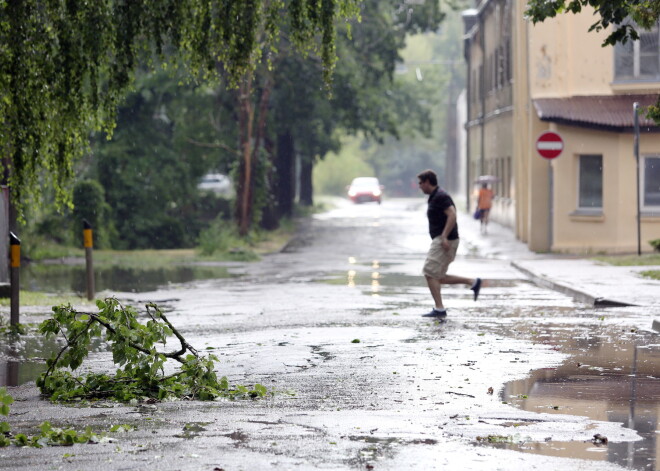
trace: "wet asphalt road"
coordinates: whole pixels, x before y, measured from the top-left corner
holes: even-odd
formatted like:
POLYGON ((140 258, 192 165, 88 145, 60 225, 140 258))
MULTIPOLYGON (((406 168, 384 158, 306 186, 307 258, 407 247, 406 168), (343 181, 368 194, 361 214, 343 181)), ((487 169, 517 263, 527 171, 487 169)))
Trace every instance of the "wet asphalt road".
MULTIPOLYGON (((423 198, 359 205, 341 202, 336 209, 303 222, 299 235, 282 251, 253 264, 229 264, 236 278, 202 281, 142 294, 117 294, 138 303, 153 300, 167 309, 169 318, 195 347, 219 355, 218 372, 238 384, 261 383, 276 392, 272 398, 254 401, 174 402, 140 406, 101 404, 97 407, 65 407, 40 400, 33 382, 10 390, 16 401, 9 420, 14 430, 28 430, 46 419, 58 425, 108 430, 113 424, 133 424, 138 430, 120 434, 109 433, 103 443, 70 448, 20 449, 15 447, 0 449, 0 469, 224 470, 481 469, 654 469, 654 452, 641 461, 629 452, 643 438, 634 430, 608 418, 608 412, 620 406, 609 405, 588 417, 570 405, 580 401, 529 395, 533 378, 546 377, 578 360, 589 363, 589 347, 581 348, 580 340, 618 336, 632 326, 637 312, 623 309, 615 320, 566 296, 533 285, 503 257, 481 258, 466 237, 449 272, 488 280, 477 303, 465 286, 443 289, 450 317, 443 324, 419 317, 431 307, 430 297, 420 272, 428 241, 423 198), (590 442, 596 432, 609 438, 609 446, 596 446, 590 442)), ((98 354, 91 367, 111 369, 108 355, 98 354)), ((643 406, 657 409, 657 400, 643 406)), ((653 381, 648 388, 658 390, 653 381)))

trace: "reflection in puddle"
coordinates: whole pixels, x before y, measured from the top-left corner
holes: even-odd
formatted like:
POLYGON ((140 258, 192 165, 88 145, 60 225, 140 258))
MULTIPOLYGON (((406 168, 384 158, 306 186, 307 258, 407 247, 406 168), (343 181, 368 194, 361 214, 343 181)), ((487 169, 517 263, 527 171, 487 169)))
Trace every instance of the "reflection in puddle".
MULTIPOLYGON (((7 386, 18 386, 37 379, 47 369, 46 360, 61 349, 61 346, 54 337, 48 338, 41 335, 29 334, 16 337, 10 335, 0 336, 0 387, 7 386)), ((105 350, 105 344, 100 341, 94 341, 91 347, 93 351, 105 350)))
POLYGON ((522 409, 534 412, 585 416, 595 420, 621 423, 626 427, 636 430, 643 440, 632 442, 616 443, 616 437, 610 437, 609 444, 598 446, 590 442, 553 442, 526 444, 500 444, 500 446, 525 452, 590 459, 605 460, 630 468, 639 469, 656 469, 657 430, 660 411, 660 345, 652 343, 657 341, 652 334, 635 332, 623 332, 619 329, 612 328, 590 336, 563 327, 558 329, 548 328, 544 329, 545 338, 549 344, 562 345, 562 351, 571 354, 570 359, 556 369, 543 369, 532 372, 529 378, 508 383, 502 393, 502 400, 522 409))
MULTIPOLYGON (((131 292, 143 292, 152 291, 172 283, 185 283, 200 280, 220 278, 226 278, 230 276, 226 266, 170 266, 166 267, 147 269, 141 268, 101 267, 95 268, 95 283, 97 291, 105 290, 131 292)), ((86 293, 86 270, 84 265, 69 265, 29 264, 22 267, 20 275, 22 288, 26 290, 33 291, 67 293, 86 293)))
POLYGON ((44 362, 28 362, 8 361, 4 362, 0 361, 0 387, 9 386, 18 386, 37 379, 41 373, 45 372, 47 368, 44 362))
MULTIPOLYGON (((358 285, 362 286, 367 285, 372 296, 379 296, 381 289, 381 283, 380 262, 374 259, 371 263, 371 267, 372 271, 369 273, 362 273, 352 269, 347 271, 345 280, 348 287, 353 288, 358 285)), ((355 257, 348 257, 349 264, 355 265, 357 262, 355 257)))

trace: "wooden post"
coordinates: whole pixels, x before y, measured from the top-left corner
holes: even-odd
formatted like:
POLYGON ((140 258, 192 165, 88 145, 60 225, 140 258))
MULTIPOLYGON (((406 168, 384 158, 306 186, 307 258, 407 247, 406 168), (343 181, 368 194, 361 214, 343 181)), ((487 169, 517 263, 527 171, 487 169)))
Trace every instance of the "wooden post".
POLYGON ((10 326, 18 326, 19 322, 19 301, 20 283, 19 278, 21 250, 20 245, 21 243, 19 238, 12 232, 10 232, 10 283, 11 287, 10 312, 10 326))
POLYGON ((87 295, 88 300, 93 300, 95 295, 95 289, 93 265, 93 237, 92 228, 89 222, 84 219, 83 222, 83 235, 85 252, 86 264, 87 295))

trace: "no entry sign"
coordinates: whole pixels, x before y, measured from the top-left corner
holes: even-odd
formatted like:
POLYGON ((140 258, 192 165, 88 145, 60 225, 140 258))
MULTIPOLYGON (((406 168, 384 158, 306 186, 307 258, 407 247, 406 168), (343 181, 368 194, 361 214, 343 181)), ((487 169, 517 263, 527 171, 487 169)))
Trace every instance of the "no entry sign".
POLYGON ((547 159, 553 159, 557 157, 562 153, 564 146, 563 140, 559 134, 548 130, 540 135, 536 142, 536 149, 540 156, 547 159))

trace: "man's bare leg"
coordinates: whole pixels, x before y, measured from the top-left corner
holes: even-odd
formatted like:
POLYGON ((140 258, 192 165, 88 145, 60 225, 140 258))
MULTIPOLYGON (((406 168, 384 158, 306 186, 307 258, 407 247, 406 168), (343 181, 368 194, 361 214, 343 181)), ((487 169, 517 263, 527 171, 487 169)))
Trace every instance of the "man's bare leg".
POLYGON ((430 291, 435 303, 435 308, 439 310, 443 310, 444 309, 442 301, 441 292, 441 284, 440 280, 435 279, 425 275, 426 280, 430 291))
POLYGON ((442 284, 465 284, 469 286, 473 286, 476 281, 476 279, 469 278, 451 275, 447 274, 441 279, 436 281, 442 284))
POLYGON ((482 283, 482 280, 479 278, 469 278, 452 275, 446 274, 442 279, 436 280, 441 284, 464 284, 468 286, 473 291, 474 295, 474 300, 476 301, 479 295, 482 283))

